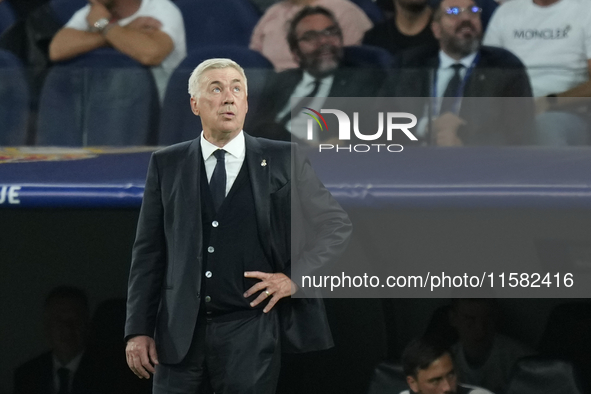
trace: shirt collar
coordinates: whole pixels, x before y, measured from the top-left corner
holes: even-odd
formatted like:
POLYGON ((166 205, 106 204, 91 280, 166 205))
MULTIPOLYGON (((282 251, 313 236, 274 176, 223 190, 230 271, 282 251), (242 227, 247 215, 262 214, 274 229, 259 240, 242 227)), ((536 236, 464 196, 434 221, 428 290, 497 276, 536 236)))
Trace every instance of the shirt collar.
POLYGON ((62 365, 60 361, 58 359, 54 353, 53 356, 53 369, 54 373, 58 373, 56 372, 61 368, 67 368, 71 373, 75 373, 77 370, 81 361, 82 355, 83 357, 84 352, 82 352, 79 354, 71 360, 68 364, 64 365, 62 365))
MULTIPOLYGON (((243 131, 242 129, 236 137, 235 137, 222 148, 229 153, 234 157, 239 158, 243 156, 245 151, 245 140, 243 131)), ((204 161, 206 161, 214 152, 220 148, 205 139, 203 131, 200 138, 202 152, 204 161)))
POLYGON ((458 61, 452 58, 448 55, 441 49, 439 52, 439 57, 440 63, 439 68, 444 69, 451 68, 453 64, 461 63, 467 70, 471 66, 478 52, 474 52, 458 61))
MULTIPOLYGON (((306 71, 304 71, 303 74, 302 82, 303 86, 307 86, 313 84, 317 78, 314 77, 306 71)), ((333 79, 334 75, 333 74, 329 74, 329 75, 321 79, 320 80, 320 84, 323 84, 333 79)))

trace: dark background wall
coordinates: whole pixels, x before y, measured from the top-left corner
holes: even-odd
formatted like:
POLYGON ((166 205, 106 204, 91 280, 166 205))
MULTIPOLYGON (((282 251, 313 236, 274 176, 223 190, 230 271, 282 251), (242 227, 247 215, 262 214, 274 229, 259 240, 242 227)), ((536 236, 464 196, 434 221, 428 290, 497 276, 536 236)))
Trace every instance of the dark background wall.
MULTIPOLYGON (((0 210, 0 390, 0 394, 10 393, 12 389, 12 374, 15 367, 47 349, 41 317, 43 299, 50 289, 61 284, 77 285, 88 292, 92 308, 105 299, 125 296, 131 251, 138 214, 138 210, 0 210)), ((439 306, 448 303, 447 299, 391 299, 385 320, 381 301, 376 299, 327 299, 327 308, 337 347, 327 352, 296 357, 287 357, 281 386, 284 393, 299 392, 327 392, 362 393, 374 366, 387 352, 387 337, 399 347, 424 330, 433 311, 439 306)), ((395 228, 411 230, 398 232, 393 239, 405 247, 408 255, 414 250, 424 256, 435 258, 462 250, 453 246, 455 239, 479 242, 482 254, 492 261, 496 257, 536 261, 539 257, 535 242, 542 239, 590 241, 591 213, 583 211, 497 211, 482 212, 426 211, 399 212, 395 228), (430 235, 423 239, 416 235, 430 235)), ((550 309, 563 300, 531 299, 501 299, 501 330, 534 347, 541 336, 550 309)))

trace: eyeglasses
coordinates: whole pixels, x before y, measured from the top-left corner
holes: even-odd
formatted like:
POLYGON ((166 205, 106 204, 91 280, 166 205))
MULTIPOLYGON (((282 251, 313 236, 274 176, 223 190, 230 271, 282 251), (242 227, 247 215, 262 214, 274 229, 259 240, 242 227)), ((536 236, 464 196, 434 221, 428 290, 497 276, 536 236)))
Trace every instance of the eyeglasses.
POLYGON ((467 12, 469 16, 474 16, 479 15, 482 11, 482 9, 476 6, 473 6, 468 8, 454 7, 447 7, 444 12, 448 15, 455 17, 465 12, 467 12))
POLYGON ((334 37, 341 36, 341 29, 337 26, 332 26, 320 31, 308 31, 303 34, 297 41, 314 42, 318 42, 321 37, 333 38, 334 37))

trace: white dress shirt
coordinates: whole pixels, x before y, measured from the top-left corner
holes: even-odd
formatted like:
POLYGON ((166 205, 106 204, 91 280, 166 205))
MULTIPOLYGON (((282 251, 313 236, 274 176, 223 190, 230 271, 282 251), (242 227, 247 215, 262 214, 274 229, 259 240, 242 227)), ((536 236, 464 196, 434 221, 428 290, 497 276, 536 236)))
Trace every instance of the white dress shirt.
MULTIPOLYGON (((470 68, 478 52, 475 52, 459 60, 453 59, 442 50, 439 50, 439 66, 437 70, 436 87, 434 93, 432 85, 431 97, 436 93, 436 99, 434 105, 436 109, 436 113, 438 113, 441 106, 443 94, 444 94, 447 87, 454 74, 454 70, 453 65, 460 63, 464 66, 460 71, 460 77, 464 78, 468 69, 470 68)), ((422 137, 425 137, 427 131, 428 119, 431 114, 428 113, 429 110, 428 105, 424 113, 417 126, 417 134, 422 137)), ((459 97, 460 105, 462 97, 459 97)))
POLYGON ((56 394, 60 388, 60 381, 58 371, 61 368, 65 368, 69 370, 68 383, 68 392, 71 392, 74 376, 79 366, 83 353, 82 352, 71 360, 68 364, 64 365, 59 361, 55 354, 53 356, 53 381, 54 387, 56 394))
MULTIPOLYGON (((439 67, 437 71, 437 81, 436 92, 438 98, 442 98, 447 87, 455 72, 453 66, 456 64, 460 63, 464 66, 460 71, 460 77, 464 78, 468 69, 470 68, 477 54, 477 51, 459 60, 454 59, 447 55, 444 51, 440 50, 439 55, 439 67)), ((442 100, 438 100, 438 108, 439 108, 442 100)))
POLYGON ((208 182, 210 182, 213 172, 217 163, 217 159, 213 154, 216 150, 221 149, 226 150, 225 158, 226 180, 226 188, 225 195, 227 195, 236 179, 244 161, 245 155, 245 139, 242 129, 239 134, 235 137, 222 148, 220 148, 206 140, 202 131, 200 140, 201 144, 201 149, 205 165, 208 182))
MULTIPOLYGON (((302 79, 295 88, 288 103, 278 114, 275 120, 278 122, 291 111, 291 106, 296 104, 304 97, 306 97, 313 91, 316 78, 304 70, 302 79)), ((307 122, 311 118, 303 113, 301 109, 296 109, 297 115, 285 124, 285 128, 296 137, 303 140, 307 138, 307 122)), ((330 75, 320 80, 320 84, 319 89, 313 100, 309 103, 308 107, 312 108, 319 111, 329 94, 334 80, 334 75, 330 75)), ((318 132, 313 134, 317 139, 318 132)))

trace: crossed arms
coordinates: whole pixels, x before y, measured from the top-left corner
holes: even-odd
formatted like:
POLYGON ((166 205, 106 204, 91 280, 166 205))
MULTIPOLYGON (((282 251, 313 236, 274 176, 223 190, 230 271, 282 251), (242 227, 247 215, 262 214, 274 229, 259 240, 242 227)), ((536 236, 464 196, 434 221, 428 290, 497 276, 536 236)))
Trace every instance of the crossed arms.
MULTIPOLYGON (((63 61, 102 47, 111 46, 146 66, 157 66, 174 50, 174 44, 170 36, 161 30, 162 24, 156 19, 149 17, 138 17, 129 24, 125 26, 114 25, 105 32, 98 32, 84 31, 66 27, 60 30, 52 40, 49 50, 49 56, 52 61, 63 61)), ((111 19, 112 15, 104 6, 96 1, 92 0, 90 11, 86 19, 89 26, 93 26, 95 22, 102 18, 111 19)))

